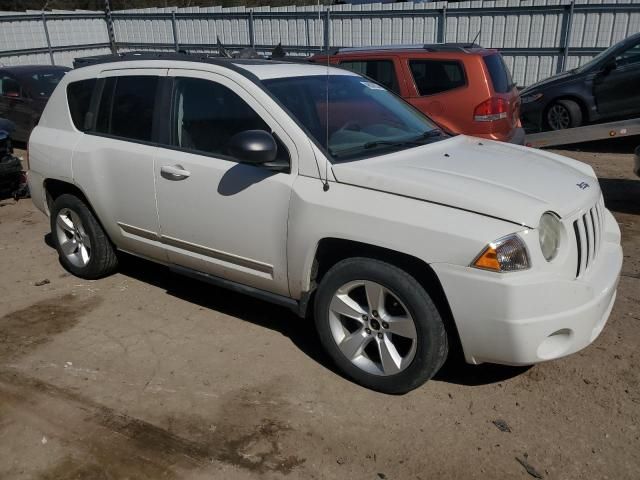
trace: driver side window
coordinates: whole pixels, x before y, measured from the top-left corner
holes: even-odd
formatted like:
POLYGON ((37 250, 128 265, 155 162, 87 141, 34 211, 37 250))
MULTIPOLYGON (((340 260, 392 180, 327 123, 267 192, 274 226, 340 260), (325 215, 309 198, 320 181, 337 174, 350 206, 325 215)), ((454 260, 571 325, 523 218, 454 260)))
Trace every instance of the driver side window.
POLYGON ((635 64, 640 64, 640 44, 638 44, 626 50, 617 56, 616 57, 616 66, 623 66, 635 64))
MULTIPOLYGON (((208 80, 193 78, 176 78, 176 85, 173 103, 173 123, 172 144, 182 149, 219 157, 229 157, 228 146, 229 140, 238 133, 248 130, 263 130, 271 133, 270 126, 243 100, 235 93, 225 86, 208 80)), ((287 151, 283 144, 276 138, 278 153, 276 160, 289 160, 287 151)))

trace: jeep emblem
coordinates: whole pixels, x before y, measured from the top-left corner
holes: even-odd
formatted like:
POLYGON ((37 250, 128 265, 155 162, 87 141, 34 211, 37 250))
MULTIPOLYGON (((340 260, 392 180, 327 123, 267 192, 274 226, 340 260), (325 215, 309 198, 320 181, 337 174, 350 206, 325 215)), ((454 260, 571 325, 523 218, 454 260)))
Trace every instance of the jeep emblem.
POLYGON ((589 184, 585 182, 581 182, 577 184, 576 185, 582 190, 586 190, 584 189, 589 188, 589 184))

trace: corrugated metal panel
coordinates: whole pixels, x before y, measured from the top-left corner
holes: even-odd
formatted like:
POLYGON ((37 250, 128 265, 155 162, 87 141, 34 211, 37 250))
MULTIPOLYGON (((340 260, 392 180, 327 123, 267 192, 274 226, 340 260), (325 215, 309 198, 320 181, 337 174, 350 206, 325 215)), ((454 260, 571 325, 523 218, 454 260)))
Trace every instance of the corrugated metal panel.
MULTIPOLYGON (((569 0, 475 0, 460 2, 381 3, 332 5, 330 9, 329 43, 333 46, 365 46, 387 44, 433 43, 438 41, 469 42, 475 39, 484 46, 502 49, 526 49, 526 52, 505 51, 505 60, 518 84, 527 85, 556 73, 563 65, 563 45, 567 36, 570 49, 581 48, 602 49, 640 30, 640 0, 576 0, 569 36, 569 0), (598 5, 604 3, 621 5, 618 9, 580 10, 581 5, 598 5)), ((218 37, 226 45, 247 45, 251 42, 249 11, 244 7, 190 7, 181 9, 169 8, 152 8, 114 12, 113 28, 117 42, 121 44, 143 44, 136 46, 121 45, 121 50, 148 48, 145 44, 160 44, 169 50, 175 43, 172 12, 176 12, 175 27, 178 42, 183 45, 188 44, 193 51, 212 49, 218 37), (197 18, 189 18, 187 14, 202 15, 197 18), (123 18, 122 13, 138 15, 123 18)), ((259 7, 253 9, 253 38, 256 45, 275 45, 281 42, 285 46, 307 47, 317 50, 325 45, 326 6, 311 5, 303 7, 259 7)), ((55 62, 70 65, 74 57, 106 52, 109 40, 103 12, 57 11, 46 22, 55 62), (61 48, 76 45, 86 47, 77 51, 61 48), (68 14, 63 18, 55 18, 55 14, 68 14), (89 49, 99 43, 101 48, 89 49)), ((20 21, 2 22, 0 30, 0 59, 3 63, 50 62, 44 25, 39 11, 32 11, 33 16, 20 21), (38 50, 22 54, 14 51, 25 49, 38 50), (12 52, 11 56, 2 56, 3 52, 12 52)), ((569 52, 564 69, 584 64, 593 54, 569 52)), ((16 14, 0 11, 0 23, 3 16, 16 14)))

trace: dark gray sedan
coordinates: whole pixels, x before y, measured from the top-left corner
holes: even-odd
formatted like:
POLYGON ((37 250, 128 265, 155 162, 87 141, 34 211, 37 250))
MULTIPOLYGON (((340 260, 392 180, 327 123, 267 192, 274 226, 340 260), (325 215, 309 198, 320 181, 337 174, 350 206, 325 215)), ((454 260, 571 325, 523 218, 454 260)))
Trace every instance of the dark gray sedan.
POLYGON ((37 123, 49 97, 58 83, 70 68, 58 66, 34 65, 12 66, 0 67, 0 116, 10 120, 15 124, 16 128, 12 135, 14 140, 20 142, 27 142, 31 131, 37 123))
POLYGON ((549 78, 528 87, 521 92, 521 118, 524 125, 528 130, 559 130, 577 127, 586 124, 640 116, 640 32, 616 44, 604 51, 582 66, 549 78))

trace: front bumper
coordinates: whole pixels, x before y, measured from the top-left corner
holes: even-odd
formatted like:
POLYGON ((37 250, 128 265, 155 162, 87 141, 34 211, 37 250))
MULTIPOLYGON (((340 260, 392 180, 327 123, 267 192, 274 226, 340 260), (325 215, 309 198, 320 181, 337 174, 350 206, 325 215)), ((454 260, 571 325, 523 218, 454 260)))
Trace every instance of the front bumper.
POLYGON ((472 268, 443 264, 432 264, 442 284, 454 317, 467 362, 475 364, 486 362, 515 365, 528 365, 569 355, 586 347, 596 339, 604 327, 614 304, 617 285, 622 264, 622 251, 619 241, 619 228, 609 213, 606 227, 608 240, 602 243, 598 258, 586 275, 578 279, 562 279, 548 273, 525 272, 508 274, 497 274, 472 268))

